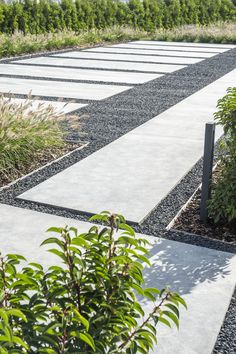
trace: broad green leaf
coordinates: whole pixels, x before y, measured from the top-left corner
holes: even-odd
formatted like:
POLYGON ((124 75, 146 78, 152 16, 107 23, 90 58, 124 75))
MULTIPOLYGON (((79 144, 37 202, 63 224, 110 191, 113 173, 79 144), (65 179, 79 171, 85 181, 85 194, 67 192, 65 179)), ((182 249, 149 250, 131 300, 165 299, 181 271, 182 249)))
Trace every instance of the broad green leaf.
POLYGON ((171 319, 175 324, 178 329, 179 329, 179 323, 178 319, 172 312, 168 311, 163 311, 162 314, 165 315, 171 319))
POLYGON ((87 343, 93 350, 93 351, 97 350, 95 348, 95 344, 93 338, 87 333, 82 333, 74 331, 73 331, 69 334, 73 337, 77 337, 80 338, 83 342, 87 343))
POLYGON ((27 322, 27 320, 26 316, 22 313, 23 312, 17 309, 11 309, 7 310, 8 317, 9 315, 12 316, 17 317, 21 319, 25 322, 27 322))
POLYGON ((89 322, 85 317, 80 314, 78 310, 74 309, 74 311, 79 320, 84 326, 87 332, 89 329, 89 322))

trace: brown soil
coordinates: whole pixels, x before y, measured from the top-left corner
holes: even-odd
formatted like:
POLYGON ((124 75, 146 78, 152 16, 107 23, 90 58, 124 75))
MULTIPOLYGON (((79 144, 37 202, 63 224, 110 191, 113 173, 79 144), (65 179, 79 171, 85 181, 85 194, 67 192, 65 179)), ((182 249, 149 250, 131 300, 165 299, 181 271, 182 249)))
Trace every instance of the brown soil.
POLYGON ((44 166, 49 163, 81 146, 81 144, 77 143, 67 143, 61 148, 51 149, 40 151, 35 153, 34 157, 31 162, 31 163, 20 167, 17 171, 15 171, 8 176, 3 176, 5 175, 0 174, 0 187, 6 186, 6 185, 27 174, 39 168, 44 166))
POLYGON ((200 199, 201 195, 199 190, 185 209, 177 219, 173 227, 175 229, 184 231, 199 235, 206 236, 215 239, 232 243, 236 243, 236 229, 232 227, 232 225, 225 224, 221 224, 215 225, 210 219, 206 226, 200 219, 200 199))

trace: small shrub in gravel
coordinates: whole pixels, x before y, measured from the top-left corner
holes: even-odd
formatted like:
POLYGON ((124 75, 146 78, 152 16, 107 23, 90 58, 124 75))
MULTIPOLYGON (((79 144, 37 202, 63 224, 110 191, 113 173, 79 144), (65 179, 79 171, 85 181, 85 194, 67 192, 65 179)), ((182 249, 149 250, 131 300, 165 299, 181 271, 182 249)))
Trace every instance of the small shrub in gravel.
POLYGON ((30 164, 38 152, 43 153, 45 150, 50 151, 50 149, 60 148, 64 146, 63 133, 59 125, 59 122, 63 116, 63 115, 56 113, 52 106, 39 105, 37 109, 32 109, 32 103, 29 99, 20 104, 15 104, 11 98, 2 97, 0 99, 0 179, 7 179, 13 176, 17 176, 19 171, 26 165, 30 164))
POLYGON ((186 307, 185 302, 177 293, 173 293, 167 289, 144 288, 143 264, 150 265, 147 255, 148 240, 135 237, 133 229, 126 224, 124 218, 118 215, 111 215, 106 211, 99 215, 92 217, 91 221, 97 220, 108 225, 102 228, 94 225, 87 233, 79 234, 76 228, 54 228, 48 229, 55 234, 43 242, 43 245, 53 245, 49 251, 59 258, 59 262, 45 271, 40 264, 30 263, 24 266, 25 259, 21 256, 11 254, 0 257, 0 329, 1 353, 47 353, 51 354, 66 353, 70 354, 77 353, 115 354, 119 353, 136 354, 147 354, 152 348, 157 336, 156 324, 162 323, 170 327, 173 322, 178 328, 179 322, 179 308, 181 304, 186 307), (145 314, 137 295, 141 298, 153 301, 153 307, 150 313, 145 314), (115 234, 118 229, 122 230, 115 234))
POLYGON ((225 136, 221 146, 222 152, 220 160, 220 167, 221 165, 219 176, 213 185, 211 198, 209 204, 209 216, 212 217, 215 223, 221 222, 225 222, 229 223, 234 231, 236 231, 236 87, 232 88, 228 88, 228 94, 218 101, 218 111, 215 115, 215 119, 217 123, 223 125, 225 136))

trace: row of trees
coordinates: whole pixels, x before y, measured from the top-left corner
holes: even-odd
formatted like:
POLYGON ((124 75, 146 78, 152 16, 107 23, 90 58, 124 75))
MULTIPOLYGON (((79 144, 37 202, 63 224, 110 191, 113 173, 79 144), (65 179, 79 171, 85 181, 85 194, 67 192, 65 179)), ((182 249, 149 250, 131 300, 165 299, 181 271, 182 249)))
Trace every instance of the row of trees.
POLYGON ((61 0, 59 3, 51 0, 23 0, 6 3, 0 0, 0 32, 12 34, 17 31, 21 31, 26 34, 27 33, 37 34, 47 32, 54 32, 67 29, 77 31, 86 30, 94 28, 103 28, 115 25, 128 25, 150 31, 160 27, 169 28, 180 25, 187 24, 207 24, 221 20, 236 20, 236 0, 130 0, 125 3, 120 0, 61 0))

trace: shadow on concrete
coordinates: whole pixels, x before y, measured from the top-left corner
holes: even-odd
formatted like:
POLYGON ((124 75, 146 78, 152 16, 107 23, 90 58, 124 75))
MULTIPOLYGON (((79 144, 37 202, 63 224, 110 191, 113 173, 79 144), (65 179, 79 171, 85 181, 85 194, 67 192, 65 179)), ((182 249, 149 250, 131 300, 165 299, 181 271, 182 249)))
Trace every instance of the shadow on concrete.
POLYGON ((196 285, 205 282, 214 282, 220 277, 225 277, 230 273, 228 267, 230 260, 235 255, 215 250, 161 239, 159 239, 153 246, 150 251, 150 260, 152 264, 152 268, 145 268, 144 275, 145 283, 145 287, 156 287, 160 289, 169 286, 172 291, 176 291, 182 295, 189 294, 196 285))

